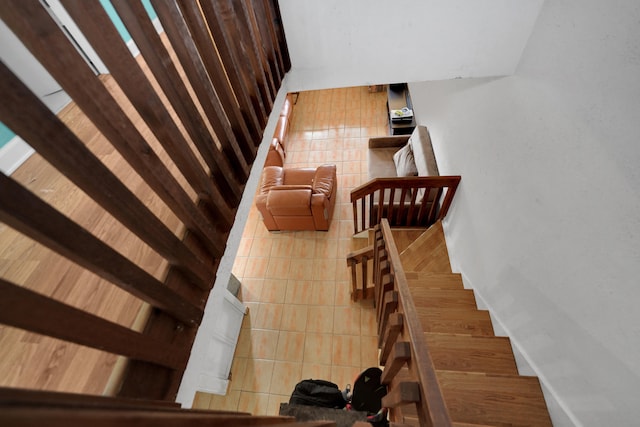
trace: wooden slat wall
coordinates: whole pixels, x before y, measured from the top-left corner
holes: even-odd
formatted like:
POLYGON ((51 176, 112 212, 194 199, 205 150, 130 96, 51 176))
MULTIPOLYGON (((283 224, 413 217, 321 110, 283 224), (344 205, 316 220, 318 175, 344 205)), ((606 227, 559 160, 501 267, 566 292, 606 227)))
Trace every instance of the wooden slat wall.
POLYGON ((154 306, 147 327, 139 333, 0 278, 0 323, 130 357, 130 362, 120 390, 120 396, 161 400, 174 399, 215 273, 278 89, 290 65, 276 0, 151 0, 166 34, 159 37, 140 0, 111 0, 138 47, 148 71, 131 54, 98 0, 61 0, 64 7, 78 25, 150 132, 141 131, 113 96, 101 77, 95 75, 39 1, 0 2, 0 17, 135 171, 183 224, 184 235, 172 232, 144 201, 87 148, 87 144, 44 106, 2 62, 0 66, 0 89, 5 101, 0 106, 0 120, 30 144, 38 153, 170 264, 164 284, 11 178, 0 176, 0 221, 154 306), (164 150, 173 163, 168 165, 155 150, 164 150))

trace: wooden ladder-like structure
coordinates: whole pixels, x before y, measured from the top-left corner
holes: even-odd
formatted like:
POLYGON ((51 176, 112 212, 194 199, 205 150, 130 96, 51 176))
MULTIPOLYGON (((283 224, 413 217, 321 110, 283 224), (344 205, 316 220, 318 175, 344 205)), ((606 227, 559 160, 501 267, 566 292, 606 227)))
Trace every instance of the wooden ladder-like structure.
POLYGON ((390 409, 391 422, 401 424, 429 426, 552 426, 538 378, 519 375, 509 338, 495 336, 489 312, 477 308, 473 289, 465 289, 460 274, 452 272, 441 222, 437 222, 417 237, 415 230, 392 230, 384 219, 375 230, 372 251, 375 302, 377 310, 380 362, 384 367, 382 381, 388 385, 389 391, 382 404, 390 409), (402 249, 398 250, 396 239, 402 249))

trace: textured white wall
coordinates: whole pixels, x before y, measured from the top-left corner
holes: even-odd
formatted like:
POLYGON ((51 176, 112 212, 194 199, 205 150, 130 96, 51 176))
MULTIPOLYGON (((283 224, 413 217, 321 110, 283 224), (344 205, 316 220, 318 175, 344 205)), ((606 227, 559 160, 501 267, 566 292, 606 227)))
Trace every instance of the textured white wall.
POLYGON ((543 1, 539 0, 487 0, 480 2, 472 0, 400 0, 392 2, 384 0, 280 0, 279 2, 292 63, 289 83, 294 89, 336 87, 409 81, 419 81, 465 77, 508 75, 514 71, 543 1))
POLYGON ((594 0, 546 1, 516 74, 511 77, 410 84, 417 120, 429 127, 442 174, 462 174, 463 182, 445 227, 454 265, 483 298, 511 336, 514 343, 567 412, 554 410, 556 425, 617 426, 638 425, 640 378, 640 288, 638 284, 640 276, 640 144, 640 4, 633 0, 618 0, 614 6, 594 0))

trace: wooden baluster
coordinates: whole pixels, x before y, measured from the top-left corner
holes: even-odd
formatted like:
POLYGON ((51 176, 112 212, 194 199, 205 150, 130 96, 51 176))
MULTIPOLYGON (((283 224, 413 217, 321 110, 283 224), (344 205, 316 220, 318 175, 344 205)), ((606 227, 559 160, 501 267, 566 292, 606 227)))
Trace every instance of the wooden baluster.
POLYGON ((366 299, 367 297, 367 278, 368 262, 368 258, 365 254, 361 259, 362 281, 362 299, 366 299))
POLYGON ((386 329, 383 336, 382 343, 379 347, 381 349, 380 356, 380 365, 386 365, 386 362, 394 344, 402 332, 404 325, 404 318, 402 313, 397 312, 390 315, 389 318, 386 329))
POLYGON ((390 384, 393 379, 400 370, 411 358, 411 346, 409 342, 396 342, 393 346, 389 358, 391 362, 386 364, 381 379, 381 384, 390 384))

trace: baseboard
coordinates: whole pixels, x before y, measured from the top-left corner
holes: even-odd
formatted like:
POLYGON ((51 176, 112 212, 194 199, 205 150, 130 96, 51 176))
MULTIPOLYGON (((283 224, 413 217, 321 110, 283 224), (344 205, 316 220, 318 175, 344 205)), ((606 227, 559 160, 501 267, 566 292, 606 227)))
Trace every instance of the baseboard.
POLYGON ((18 136, 16 136, 0 149, 0 169, 5 175, 9 176, 36 151, 18 136))

